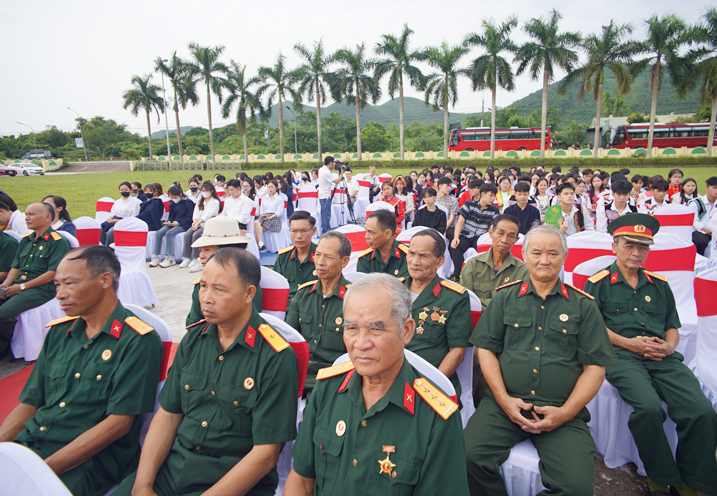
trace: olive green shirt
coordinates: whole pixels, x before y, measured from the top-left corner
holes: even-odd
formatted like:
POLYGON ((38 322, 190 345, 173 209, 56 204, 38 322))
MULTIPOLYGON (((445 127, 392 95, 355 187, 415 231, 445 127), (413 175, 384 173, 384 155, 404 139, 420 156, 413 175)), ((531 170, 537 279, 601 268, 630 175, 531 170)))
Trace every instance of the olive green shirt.
MULTIPOLYGON (((199 300, 200 278, 193 282, 194 285, 192 295, 192 301, 190 311, 185 320, 185 326, 188 327, 204 319, 204 316, 201 310, 201 306, 199 300)), ((261 287, 257 287, 256 293, 252 301, 252 305, 257 312, 262 312, 263 298, 263 293, 261 287)))
POLYGON ((111 415, 135 415, 130 431, 95 456, 113 480, 118 481, 137 469, 140 451, 139 441, 143 414, 154 411, 163 350, 161 339, 155 330, 142 336, 125 322, 126 318, 135 315, 118 303, 114 311, 100 332, 91 339, 86 338, 86 322, 80 317, 52 326, 45 339, 36 364, 20 396, 20 401, 38 408, 34 417, 28 421, 16 440, 37 449, 45 456, 50 456, 111 415))
POLYGON ((422 377, 405 359, 401 370, 385 395, 367 411, 362 392, 362 377, 354 370, 347 386, 341 387, 348 376, 344 374, 320 381, 309 399, 298 436, 292 451, 293 469, 301 476, 316 480, 314 496, 339 495, 343 496, 386 495, 468 495, 465 451, 460 413, 454 413, 445 421, 412 389, 415 379, 422 377), (385 460, 387 456, 394 465, 389 473, 380 473, 380 460, 385 460), (411 396, 409 405, 414 407, 413 414, 404 402, 408 392, 411 396), (389 453, 384 452, 384 447, 395 450, 389 453), (339 426, 342 421, 345 425, 342 431, 339 426))
MULTIPOLYGON (((34 279, 48 272, 55 271, 64 256, 71 248, 69 241, 63 237, 50 227, 45 231, 43 235, 38 237, 32 232, 21 240, 11 267, 20 270, 19 276, 13 284, 21 284, 34 279), (60 239, 54 239, 53 233, 60 239)), ((52 281, 38 287, 45 291, 55 294, 54 282, 52 281)))
POLYGON ((298 286, 316 278, 314 271, 315 269, 314 260, 316 244, 311 243, 309 254, 302 263, 299 259, 298 252, 295 246, 288 247, 287 249, 280 251, 275 263, 273 270, 286 278, 290 286, 289 298, 293 299, 296 293, 298 286))
MULTIPOLYGON (((298 390, 298 360, 290 347, 277 352, 258 331, 259 326, 267 324, 254 310, 248 322, 233 343, 224 350, 220 345, 216 325, 204 323, 191 327, 180 343, 172 366, 159 398, 160 405, 168 412, 183 415, 175 440, 165 463, 170 474, 176 481, 175 488, 179 494, 204 491, 213 485, 247 455, 255 445, 282 443, 295 439, 298 390)), ((278 483, 278 477, 275 467, 246 494, 253 495, 273 495, 278 483)))
MULTIPOLYGON (((469 341, 472 331, 472 324, 469 295, 465 289, 452 282, 444 283, 463 291, 462 293, 443 285, 441 277, 437 276, 431 282, 420 294, 413 303, 411 312, 416 324, 416 330, 411 341, 405 347, 423 358, 434 366, 438 368, 452 347, 459 347, 464 348, 473 346, 469 341)), ((458 398, 461 393, 460 382, 455 372, 450 378, 458 398)), ((412 280, 410 276, 405 282, 406 287, 410 288, 412 280)))
POLYGON ((606 366, 618 363, 597 306, 591 299, 576 290, 557 281, 552 291, 544 300, 535 292, 531 281, 515 284, 497 291, 489 307, 482 315, 470 340, 474 345, 497 354, 505 386, 509 395, 537 405, 562 406, 571 394, 583 370, 583 365, 606 366))
POLYGON ((12 237, 0 230, 0 272, 9 272, 11 268, 17 251, 18 251, 19 243, 12 237))
POLYGON ((493 246, 488 251, 470 258, 463 267, 460 278, 460 283, 477 295, 481 302, 482 310, 485 311, 494 295, 496 288, 517 281, 529 279, 529 273, 526 265, 510 252, 496 274, 493 262, 493 246))
POLYGON ((406 259, 406 255, 408 250, 406 246, 400 242, 394 239, 390 256, 385 264, 378 249, 371 250, 367 250, 360 254, 357 263, 357 272, 368 273, 385 273, 399 277, 409 277, 406 259))
POLYGON ((321 287, 321 282, 317 281, 298 290, 294 299, 287 310, 286 322, 295 329, 299 330, 306 340, 310 350, 309 363, 305 386, 305 391, 310 392, 314 386, 316 375, 320 369, 331 366, 333 362, 347 351, 344 343, 343 334, 344 325, 343 318, 343 297, 351 283, 342 276, 340 280, 330 295, 324 298, 321 287))
POLYGON ((610 273, 595 283, 588 281, 585 286, 585 291, 594 297, 607 328, 624 337, 631 338, 638 336, 657 337, 664 340, 666 331, 672 328, 679 329, 681 325, 672 291, 668 283, 647 274, 640 267, 638 277, 638 283, 636 289, 626 282, 615 262, 608 269, 610 273))

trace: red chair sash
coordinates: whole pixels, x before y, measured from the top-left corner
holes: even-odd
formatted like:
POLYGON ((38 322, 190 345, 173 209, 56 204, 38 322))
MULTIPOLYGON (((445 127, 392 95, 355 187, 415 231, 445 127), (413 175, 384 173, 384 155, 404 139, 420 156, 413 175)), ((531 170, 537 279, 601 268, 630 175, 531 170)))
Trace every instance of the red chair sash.
POLYGON ((118 246, 131 247, 146 246, 147 240, 147 231, 119 231, 115 230, 114 233, 115 241, 115 245, 118 246))
POLYGON ((369 248, 365 238, 365 232, 362 231, 360 232, 344 233, 351 243, 352 247, 352 252, 362 251, 369 248))
POLYGON ((298 195, 298 199, 311 198, 318 198, 318 191, 311 191, 309 192, 299 192, 298 195))
POLYGON ((655 217, 659 222, 661 227, 676 226, 692 226, 694 222, 694 214, 688 213, 689 214, 669 215, 655 215, 655 217))
POLYGON ((169 200, 167 201, 163 201, 164 208, 165 212, 169 212, 170 205, 170 201, 169 200))
POLYGON ((694 282, 694 287, 697 310, 697 315, 700 317, 705 317, 717 315, 717 297, 714 296, 717 294, 717 281, 696 278, 694 282))
POLYGON ((163 354, 160 366, 160 376, 159 380, 164 381, 167 376, 167 372, 169 364, 169 360, 171 353, 172 341, 168 342, 162 342, 163 348, 163 354))
POLYGON ((299 342, 291 342, 289 343, 297 357, 299 368, 299 386, 298 397, 301 398, 303 394, 308 367, 310 353, 308 345, 304 340, 299 342))
POLYGON ((568 256, 565 262, 564 269, 567 272, 573 272, 578 265, 584 262, 603 256, 613 255, 612 250, 583 248, 570 248, 568 254, 568 256))
POLYGON ((661 273, 667 271, 686 271, 693 272, 696 255, 696 247, 692 245, 687 247, 668 250, 651 251, 645 263, 643 264, 643 268, 647 270, 661 273))
POLYGON ((100 241, 100 234, 101 230, 98 228, 96 229, 76 229, 76 234, 75 236, 78 241, 80 246, 94 246, 99 245, 100 241))
POLYGON ((111 212, 111 209, 113 205, 113 203, 98 200, 96 203, 96 212, 111 212))
POLYGON ((262 310, 286 312, 287 308, 289 295, 290 291, 289 288, 284 289, 282 288, 268 288, 262 287, 262 292, 263 298, 262 305, 262 310))

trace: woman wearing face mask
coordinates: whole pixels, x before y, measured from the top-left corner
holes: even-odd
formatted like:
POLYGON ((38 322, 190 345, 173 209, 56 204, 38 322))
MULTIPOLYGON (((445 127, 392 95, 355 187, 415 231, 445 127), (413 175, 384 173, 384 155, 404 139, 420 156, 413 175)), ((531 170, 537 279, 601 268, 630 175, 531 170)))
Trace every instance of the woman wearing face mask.
POLYGON ((137 197, 140 201, 144 202, 147 201, 147 197, 143 194, 143 190, 141 182, 135 181, 131 183, 131 196, 137 197))
POLYGON ((185 192, 185 196, 190 200, 195 203, 197 203, 201 197, 201 194, 199 190, 199 183, 194 179, 190 179, 188 183, 189 189, 185 192))
POLYGON ((173 186, 169 188, 168 193, 171 200, 168 220, 166 224, 155 233, 155 239, 153 253, 153 257, 149 265, 151 267, 159 266, 163 268, 169 267, 176 264, 174 256, 174 236, 181 233, 185 233, 192 225, 192 217, 195 206, 194 202, 187 198, 179 186, 173 186), (163 238, 165 242, 165 258, 160 264, 160 255, 162 242, 163 238))
POLYGON ((153 232, 159 231, 162 227, 161 219, 164 214, 164 205, 162 200, 158 196, 156 186, 153 184, 147 184, 144 189, 145 195, 148 199, 148 201, 142 204, 137 218, 144 221, 148 227, 148 231, 153 232))
POLYGON ((203 267, 198 258, 198 248, 191 249, 192 243, 198 239, 203 232, 205 221, 218 215, 220 207, 220 200, 212 183, 206 180, 201 187, 201 197, 195 206, 192 217, 192 224, 185 234, 183 249, 183 260, 179 268, 184 268, 189 267, 191 272, 201 271, 203 267))
POLYGON ((137 198, 131 196, 131 184, 125 181, 120 184, 119 191, 121 196, 114 204, 111 209, 109 218, 101 224, 100 244, 108 246, 107 237, 108 231, 113 228, 116 223, 123 218, 136 216, 139 213, 142 202, 137 198))
POLYGON ((52 228, 57 231, 64 231, 74 236, 76 235, 76 227, 72 222, 69 214, 66 209, 66 201, 63 197, 51 195, 43 198, 42 202, 47 203, 53 206, 55 210, 55 216, 53 220, 52 228))

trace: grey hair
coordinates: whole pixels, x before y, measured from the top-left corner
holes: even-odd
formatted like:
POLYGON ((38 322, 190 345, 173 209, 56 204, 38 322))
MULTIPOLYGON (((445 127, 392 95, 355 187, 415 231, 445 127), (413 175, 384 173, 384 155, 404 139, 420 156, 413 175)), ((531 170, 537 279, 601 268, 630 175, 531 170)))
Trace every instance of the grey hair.
POLYGON ((86 268, 93 279, 103 273, 109 273, 113 280, 113 289, 116 294, 118 289, 121 270, 121 265, 112 249, 104 246, 88 246, 67 252, 63 258, 70 261, 85 260, 86 268))
POLYGON ((341 232, 331 230, 333 231, 328 231, 321 235, 319 239, 319 244, 323 238, 335 238, 340 241, 339 254, 340 258, 351 257, 352 247, 350 240, 341 232))
POLYGON ((362 276, 352 283, 347 292, 344 298, 343 311, 350 296, 355 292, 367 291, 375 294, 377 289, 381 288, 387 291, 392 302, 392 317, 400 329, 405 321, 411 317, 411 311, 412 303, 410 293, 408 289, 400 280, 393 276, 382 273, 371 273, 362 276))
POLYGON ((547 233, 552 234, 558 236, 561 242, 562 247, 564 256, 568 254, 568 248, 567 239, 565 235, 555 227, 551 225, 547 224, 543 224, 534 227, 529 230, 526 234, 524 238, 523 245, 522 249, 523 253, 527 253, 528 246, 531 238, 533 234, 540 233, 547 233))

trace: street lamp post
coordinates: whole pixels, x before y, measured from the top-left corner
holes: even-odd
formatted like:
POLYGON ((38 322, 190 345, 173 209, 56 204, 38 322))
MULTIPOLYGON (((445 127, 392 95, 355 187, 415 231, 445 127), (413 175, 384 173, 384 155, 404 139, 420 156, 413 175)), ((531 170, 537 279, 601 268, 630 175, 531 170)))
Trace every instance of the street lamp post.
MULTIPOLYGON (((171 153, 169 135, 168 127, 167 110, 166 112, 167 107, 166 94, 164 82, 164 73, 160 71, 161 72, 162 82, 163 96, 164 108, 163 110, 165 118, 165 127, 166 133, 167 149, 169 165, 169 170, 171 170, 171 153)), ((168 62, 168 59, 162 59, 162 62, 168 62)))
POLYGON ((37 147, 35 134, 34 129, 30 126, 26 124, 24 124, 18 121, 15 122, 17 123, 30 128, 32 132, 34 145, 35 150, 37 150, 37 147))
POLYGON ((295 144, 295 160, 298 167, 298 156, 297 158, 298 152, 297 131, 296 124, 295 113, 287 104, 286 109, 292 112, 294 124, 295 144))
POLYGON ((78 112, 75 111, 68 106, 67 108, 76 114, 79 122, 80 132, 81 130, 81 136, 83 143, 83 149, 86 162, 88 161, 88 159, 87 142, 85 141, 83 129, 84 126, 80 116, 78 112))

